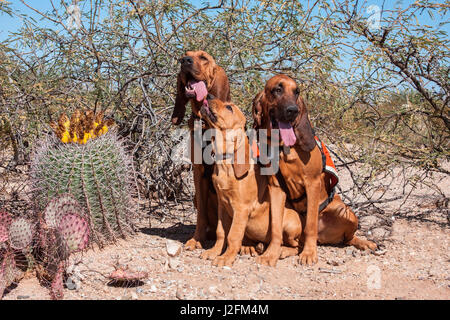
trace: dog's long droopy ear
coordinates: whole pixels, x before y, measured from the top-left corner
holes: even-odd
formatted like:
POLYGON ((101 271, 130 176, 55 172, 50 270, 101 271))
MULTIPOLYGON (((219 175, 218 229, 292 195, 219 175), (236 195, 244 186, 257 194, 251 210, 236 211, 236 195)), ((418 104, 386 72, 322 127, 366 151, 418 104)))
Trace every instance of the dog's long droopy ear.
POLYGON ((258 130, 261 126, 262 121, 263 111, 261 103, 261 100, 264 94, 264 91, 262 91, 256 95, 252 102, 252 114, 254 122, 253 123, 253 128, 258 130))
POLYGON ((297 101, 297 105, 299 106, 300 112, 299 118, 294 128, 297 139, 297 143, 304 152, 309 152, 315 148, 316 144, 314 137, 314 132, 310 123, 307 110, 306 105, 300 95, 297 101))
POLYGON ((237 135, 236 133, 235 141, 234 156, 233 167, 236 179, 239 179, 246 175, 250 168, 250 153, 248 140, 246 134, 244 130, 239 129, 237 135))
POLYGON ((186 97, 184 85, 181 80, 181 76, 179 75, 178 74, 177 83, 177 92, 176 96, 175 105, 172 115, 171 120, 173 124, 177 125, 181 123, 184 117, 186 110, 186 105, 188 101, 188 98, 186 97))

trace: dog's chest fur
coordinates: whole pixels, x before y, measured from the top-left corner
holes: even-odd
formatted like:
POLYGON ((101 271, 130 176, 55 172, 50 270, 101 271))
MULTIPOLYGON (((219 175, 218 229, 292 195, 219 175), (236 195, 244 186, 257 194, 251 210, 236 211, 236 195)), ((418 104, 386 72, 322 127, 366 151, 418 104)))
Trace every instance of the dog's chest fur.
POLYGON ((255 186, 257 182, 249 183, 248 180, 255 179, 255 172, 252 164, 249 171, 245 177, 239 180, 235 178, 233 167, 230 165, 222 166, 218 164, 213 176, 213 183, 217 193, 219 200, 232 217, 234 210, 252 210, 253 207, 258 198, 258 191, 256 187, 255 190, 249 190, 249 186, 255 186))

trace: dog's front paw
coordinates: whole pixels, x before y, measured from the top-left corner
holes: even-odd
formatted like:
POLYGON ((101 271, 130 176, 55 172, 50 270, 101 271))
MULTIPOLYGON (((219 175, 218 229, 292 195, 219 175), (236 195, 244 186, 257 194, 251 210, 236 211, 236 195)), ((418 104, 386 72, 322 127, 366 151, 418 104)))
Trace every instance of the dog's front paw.
POLYGON ((225 266, 232 266, 235 260, 236 256, 236 254, 226 254, 226 253, 222 255, 217 257, 216 258, 213 262, 213 265, 220 267, 225 266))
POLYGON ((288 257, 297 255, 298 253, 298 248, 288 247, 283 246, 281 251, 280 258, 280 259, 284 259, 288 257))
POLYGON ((214 260, 220 253, 220 251, 213 248, 212 248, 205 251, 201 254, 201 258, 205 260, 214 260))
POLYGON ((273 267, 275 267, 279 258, 279 255, 265 253, 261 256, 256 257, 256 261, 258 264, 265 265, 273 267))
POLYGON ((253 246, 241 246, 240 251, 240 255, 249 255, 253 257, 258 256, 258 253, 255 247, 253 246))
POLYGON ((299 263, 302 265, 307 265, 309 266, 314 264, 317 263, 318 259, 317 254, 317 247, 315 246, 311 248, 309 248, 305 247, 299 256, 299 263))
POLYGON ((184 246, 184 249, 190 251, 197 249, 202 249, 202 247, 201 242, 196 240, 195 238, 192 238, 186 242, 184 246))

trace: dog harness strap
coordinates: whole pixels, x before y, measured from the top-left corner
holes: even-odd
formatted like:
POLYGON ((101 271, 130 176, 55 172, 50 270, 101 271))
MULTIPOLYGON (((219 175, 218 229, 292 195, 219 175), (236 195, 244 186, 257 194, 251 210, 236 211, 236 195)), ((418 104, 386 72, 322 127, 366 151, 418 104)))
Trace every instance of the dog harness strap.
MULTIPOLYGON (((338 178, 337 172, 328 150, 321 140, 316 136, 314 136, 315 139, 322 156, 323 171, 326 173, 326 177, 330 179, 330 190, 328 196, 328 198, 319 205, 319 212, 326 208, 328 204, 332 201, 334 197, 336 192, 335 187, 337 184, 339 179, 338 178)), ((276 175, 281 187, 286 194, 287 195, 287 199, 293 203, 297 203, 302 201, 307 198, 306 191, 304 194, 297 198, 292 199, 288 188, 285 180, 279 169, 276 175)))

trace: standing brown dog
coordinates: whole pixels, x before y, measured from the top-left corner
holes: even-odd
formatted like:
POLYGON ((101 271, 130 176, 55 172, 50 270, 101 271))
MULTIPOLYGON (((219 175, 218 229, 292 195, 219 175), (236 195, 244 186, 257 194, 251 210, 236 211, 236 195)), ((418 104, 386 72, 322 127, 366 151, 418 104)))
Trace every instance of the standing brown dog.
POLYGON ((217 224, 217 196, 213 187, 211 177, 213 170, 213 165, 208 165, 204 163, 199 164, 194 162, 194 120, 201 119, 200 109, 206 98, 206 95, 209 93, 224 101, 230 100, 230 91, 228 79, 223 68, 217 65, 212 57, 207 53, 203 51, 187 51, 184 57, 180 59, 181 66, 177 81, 177 92, 174 110, 172 116, 172 123, 178 125, 183 120, 186 110, 186 103, 191 102, 192 114, 188 124, 191 130, 191 158, 193 166, 193 170, 195 190, 194 204, 197 210, 197 223, 194 235, 191 239, 186 242, 185 247, 188 251, 197 248, 202 248, 201 242, 207 238, 215 238, 215 232, 217 224))
MULTIPOLYGON (((279 169, 283 177, 291 199, 301 199, 306 192, 305 199, 292 203, 297 212, 301 213, 306 211, 306 222, 304 228, 305 243, 300 256, 300 263, 310 265, 317 262, 317 242, 332 244, 343 242, 363 250, 377 248, 375 243, 355 237, 358 224, 358 219, 348 206, 344 204, 339 196, 335 195, 327 206, 319 212, 319 205, 327 200, 330 193, 329 184, 325 178, 322 162, 322 154, 316 143, 305 104, 300 95, 299 87, 293 79, 285 75, 277 75, 267 81, 264 91, 256 96, 253 102, 253 114, 256 128, 268 129, 269 135, 271 129, 280 129, 280 146, 289 151, 280 151, 279 169)), ((283 211, 286 196, 277 177, 274 175, 269 178, 269 186, 271 206, 271 225, 272 237, 271 242, 260 262, 270 265, 275 265, 281 251, 283 211)))

